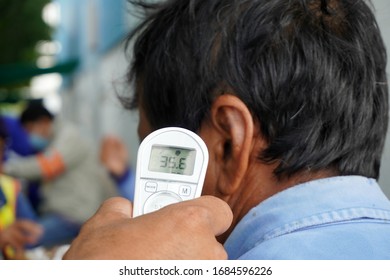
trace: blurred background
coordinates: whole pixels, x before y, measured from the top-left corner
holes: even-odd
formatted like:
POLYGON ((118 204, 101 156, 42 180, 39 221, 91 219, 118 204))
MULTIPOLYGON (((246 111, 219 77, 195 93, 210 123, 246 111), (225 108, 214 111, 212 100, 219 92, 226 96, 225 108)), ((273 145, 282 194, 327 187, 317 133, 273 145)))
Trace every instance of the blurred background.
POLYGON ((137 121, 137 114, 123 110, 117 99, 117 94, 123 94, 125 90, 125 74, 129 59, 125 55, 123 42, 135 19, 126 0, 55 0, 29 0, 0 0, 0 33, 2 38, 0 48, 0 92, 1 114, 18 115, 26 99, 43 98, 48 109, 79 126, 81 132, 95 144, 97 148, 103 135, 114 134, 123 139, 129 148, 131 155, 131 162, 135 161, 138 142, 136 131, 137 121))
MULTIPOLYGON (((84 135, 89 138, 98 151, 102 137, 111 133, 122 139, 128 148, 131 163, 134 167, 138 145, 137 128, 137 113, 124 110, 118 101, 117 94, 131 94, 131 88, 126 87, 125 78, 126 67, 131 59, 124 52, 124 41, 128 32, 135 24, 137 20, 132 9, 125 0, 29 0, 0 0, 0 33, 1 37, 0 52, 0 107, 2 115, 18 116, 27 99, 42 98, 46 107, 52 112, 76 124, 84 135)), ((389 0, 372 0, 387 47, 390 46, 390 5, 389 0)), ((385 193, 390 197, 390 135, 387 139, 380 181, 385 193)))

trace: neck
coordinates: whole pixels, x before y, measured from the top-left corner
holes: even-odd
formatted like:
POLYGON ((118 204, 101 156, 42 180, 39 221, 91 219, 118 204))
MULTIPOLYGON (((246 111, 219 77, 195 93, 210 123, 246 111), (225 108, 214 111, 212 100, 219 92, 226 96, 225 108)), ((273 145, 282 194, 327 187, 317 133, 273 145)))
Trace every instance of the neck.
POLYGON ((317 179, 329 177, 337 175, 335 172, 328 171, 310 172, 302 172, 287 179, 283 179, 281 180, 274 176, 273 171, 276 166, 274 165, 268 165, 259 163, 257 164, 252 164, 252 167, 248 169, 246 179, 241 183, 241 187, 234 193, 223 198, 230 206, 233 212, 233 221, 231 226, 228 231, 222 235, 217 239, 222 243, 224 243, 229 235, 239 222, 251 209, 270 197, 284 190, 299 184, 317 179))

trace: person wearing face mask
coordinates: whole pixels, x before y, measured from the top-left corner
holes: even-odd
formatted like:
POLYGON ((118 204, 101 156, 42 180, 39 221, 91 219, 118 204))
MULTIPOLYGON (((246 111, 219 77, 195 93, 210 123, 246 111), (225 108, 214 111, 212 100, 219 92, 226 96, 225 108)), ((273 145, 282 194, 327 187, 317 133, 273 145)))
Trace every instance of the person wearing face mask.
POLYGON ((42 201, 39 210, 39 222, 43 227, 44 233, 38 244, 47 247, 69 243, 78 233, 81 226, 98 208, 101 203, 108 198, 117 195, 114 182, 110 178, 108 174, 100 163, 89 142, 81 136, 76 127, 54 115, 45 108, 42 102, 30 102, 20 116, 20 121, 28 134, 28 142, 37 151, 36 155, 12 159, 4 163, 2 170, 7 175, 27 180, 40 180, 41 184, 42 201))

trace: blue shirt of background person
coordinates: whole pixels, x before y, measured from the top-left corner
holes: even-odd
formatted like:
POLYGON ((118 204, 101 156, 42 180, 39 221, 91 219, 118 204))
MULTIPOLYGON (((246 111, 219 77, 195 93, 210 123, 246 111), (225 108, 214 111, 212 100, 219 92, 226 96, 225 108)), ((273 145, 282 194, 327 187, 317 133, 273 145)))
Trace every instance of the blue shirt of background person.
POLYGON ((130 201, 134 201, 134 196, 135 180, 135 176, 134 172, 131 168, 127 168, 125 172, 121 177, 117 177, 113 176, 112 177, 116 183, 120 196, 121 196, 130 200, 130 201))
MULTIPOLYGON (((27 198, 26 198, 22 192, 17 193, 16 204, 16 218, 19 219, 24 219, 37 221, 37 216, 35 212, 27 198)), ((0 207, 6 204, 6 197, 1 187, 0 190, 0 207)))
MULTIPOLYGON (((4 161, 7 157, 9 152, 12 151, 22 156, 26 156, 34 153, 33 149, 29 144, 27 132, 23 128, 18 120, 12 117, 8 116, 1 116, 0 123, 0 140, 5 141, 5 145, 2 145, 2 149, 0 152, 4 161)), ((36 220, 37 216, 35 211, 26 197, 23 192, 19 191, 16 195, 16 206, 15 213, 17 218, 20 219, 36 220)), ((6 197, 1 187, 0 190, 0 207, 6 204, 6 197)))
MULTIPOLYGON (((9 157, 11 152, 13 152, 20 156, 27 156, 35 154, 37 152, 30 143, 28 134, 22 126, 18 119, 7 115, 2 115, 1 117, 5 130, 7 131, 8 139, 5 151, 4 152, 3 160, 7 160, 9 157)), ((27 189, 27 197, 31 204, 33 209, 37 210, 40 202, 39 183, 37 182, 28 182, 29 186, 27 189)))
POLYGON ((18 119, 10 116, 1 116, 2 119, 9 138, 6 149, 5 154, 6 159, 10 151, 12 151, 21 156, 26 156, 34 154, 36 152, 30 144, 28 138, 28 134, 21 125, 18 119))

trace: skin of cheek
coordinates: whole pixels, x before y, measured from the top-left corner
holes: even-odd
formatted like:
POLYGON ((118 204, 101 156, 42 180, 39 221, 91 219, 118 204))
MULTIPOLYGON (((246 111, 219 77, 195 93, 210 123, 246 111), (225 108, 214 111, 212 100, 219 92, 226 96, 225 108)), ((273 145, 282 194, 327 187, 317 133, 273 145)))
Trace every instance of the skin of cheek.
POLYGON ((218 191, 217 190, 217 179, 218 177, 215 171, 214 164, 215 163, 210 160, 209 159, 209 164, 207 170, 203 188, 202 193, 202 195, 210 195, 215 196, 221 198, 218 191))

